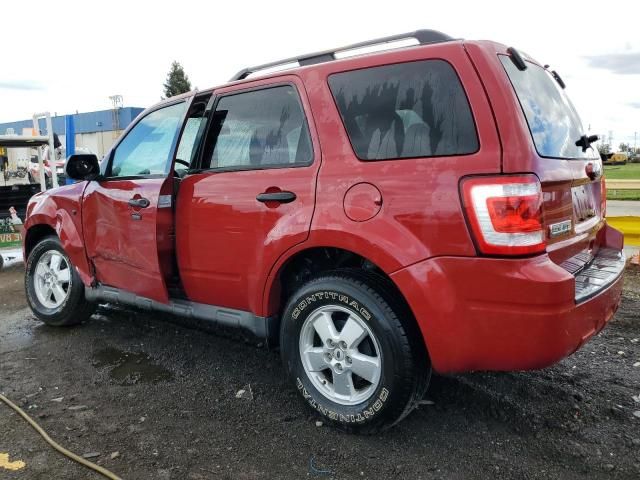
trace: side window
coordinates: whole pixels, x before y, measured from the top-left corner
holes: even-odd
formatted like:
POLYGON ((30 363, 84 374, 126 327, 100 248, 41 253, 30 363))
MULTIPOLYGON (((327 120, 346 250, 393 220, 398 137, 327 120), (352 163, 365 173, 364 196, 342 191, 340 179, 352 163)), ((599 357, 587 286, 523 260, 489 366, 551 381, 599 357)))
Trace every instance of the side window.
POLYGON ((197 136, 203 117, 201 116, 190 116, 186 121, 184 129, 176 155, 176 159, 190 164, 192 159, 197 136))
POLYGON ((217 104, 212 120, 208 141, 209 145, 205 152, 203 168, 239 168, 237 169, 280 167, 306 165, 312 163, 312 150, 309 130, 295 87, 285 85, 229 95, 221 98, 217 104))
POLYGON ((364 69, 330 75, 329 84, 356 156, 362 160, 375 160, 469 154, 478 151, 478 139, 473 118, 467 98, 458 76, 450 64, 442 60, 426 60, 364 69))
POLYGON ((184 176, 192 165, 197 152, 200 141, 204 128, 206 108, 210 95, 206 95, 195 99, 191 105, 177 149, 175 158, 174 171, 180 177, 184 176))
POLYGON ((186 107, 185 103, 181 102, 152 112, 138 122, 116 148, 112 160, 108 176, 115 177, 167 174, 170 163, 170 156, 186 107))

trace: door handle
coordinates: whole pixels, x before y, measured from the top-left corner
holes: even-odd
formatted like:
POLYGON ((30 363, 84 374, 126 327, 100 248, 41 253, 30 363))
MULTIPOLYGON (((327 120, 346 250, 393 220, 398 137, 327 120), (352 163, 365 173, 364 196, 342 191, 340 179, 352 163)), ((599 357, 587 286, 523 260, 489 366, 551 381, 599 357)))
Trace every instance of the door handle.
POLYGON ((150 203, 149 199, 143 198, 133 198, 128 201, 128 205, 135 208, 145 208, 149 207, 150 203))
POLYGON ((294 201, 297 197, 295 193, 288 191, 278 191, 280 192, 265 193, 261 193, 257 195, 256 200, 263 203, 270 202, 286 203, 290 203, 294 201))

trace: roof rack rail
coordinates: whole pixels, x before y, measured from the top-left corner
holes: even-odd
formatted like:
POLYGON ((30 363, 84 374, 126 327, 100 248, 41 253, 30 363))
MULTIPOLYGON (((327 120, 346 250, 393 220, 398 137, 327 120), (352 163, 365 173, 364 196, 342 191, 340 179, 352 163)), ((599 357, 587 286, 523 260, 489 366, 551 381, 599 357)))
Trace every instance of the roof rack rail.
POLYGON ((234 81, 241 80, 258 71, 297 62, 299 66, 305 66, 336 60, 336 53, 351 50, 409 39, 415 39, 421 45, 445 42, 455 40, 454 38, 435 30, 416 30, 416 31, 384 37, 345 46, 335 49, 331 49, 289 58, 252 67, 245 68, 241 70, 232 77, 229 81, 234 81))

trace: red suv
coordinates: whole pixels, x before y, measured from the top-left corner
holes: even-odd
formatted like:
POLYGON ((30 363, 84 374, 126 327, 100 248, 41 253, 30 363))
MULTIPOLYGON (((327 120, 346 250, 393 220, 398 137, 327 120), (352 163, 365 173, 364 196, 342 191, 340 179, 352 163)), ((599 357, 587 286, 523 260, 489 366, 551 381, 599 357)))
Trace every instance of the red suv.
POLYGON ((371 432, 392 425, 407 415, 424 395, 432 369, 440 373, 480 370, 522 370, 546 367, 571 354, 606 324, 620 304, 623 235, 606 224, 602 162, 566 93, 560 75, 514 49, 493 42, 457 40, 438 32, 423 30, 241 70, 227 85, 170 98, 140 114, 99 165, 94 155, 71 156, 65 169, 78 182, 34 196, 29 205, 24 244, 27 299, 36 316, 50 325, 72 325, 89 318, 98 301, 117 302, 242 328, 279 346, 285 368, 302 397, 328 422, 351 431, 371 432))

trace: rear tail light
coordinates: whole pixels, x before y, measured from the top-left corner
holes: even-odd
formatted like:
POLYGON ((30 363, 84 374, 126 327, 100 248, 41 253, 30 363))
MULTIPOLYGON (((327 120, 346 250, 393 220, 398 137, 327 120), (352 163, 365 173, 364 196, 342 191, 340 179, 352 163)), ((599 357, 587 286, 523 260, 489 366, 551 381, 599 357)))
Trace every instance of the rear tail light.
POLYGON ((603 175, 600 180, 600 184, 601 214, 601 218, 605 218, 606 216, 606 183, 605 178, 603 175))
POLYGON ((544 252, 546 248, 544 228, 542 218, 542 196, 541 187, 537 177, 530 175, 483 177, 470 178, 463 181, 462 188, 464 205, 469 222, 478 247, 482 254, 503 255, 528 255, 544 252))

